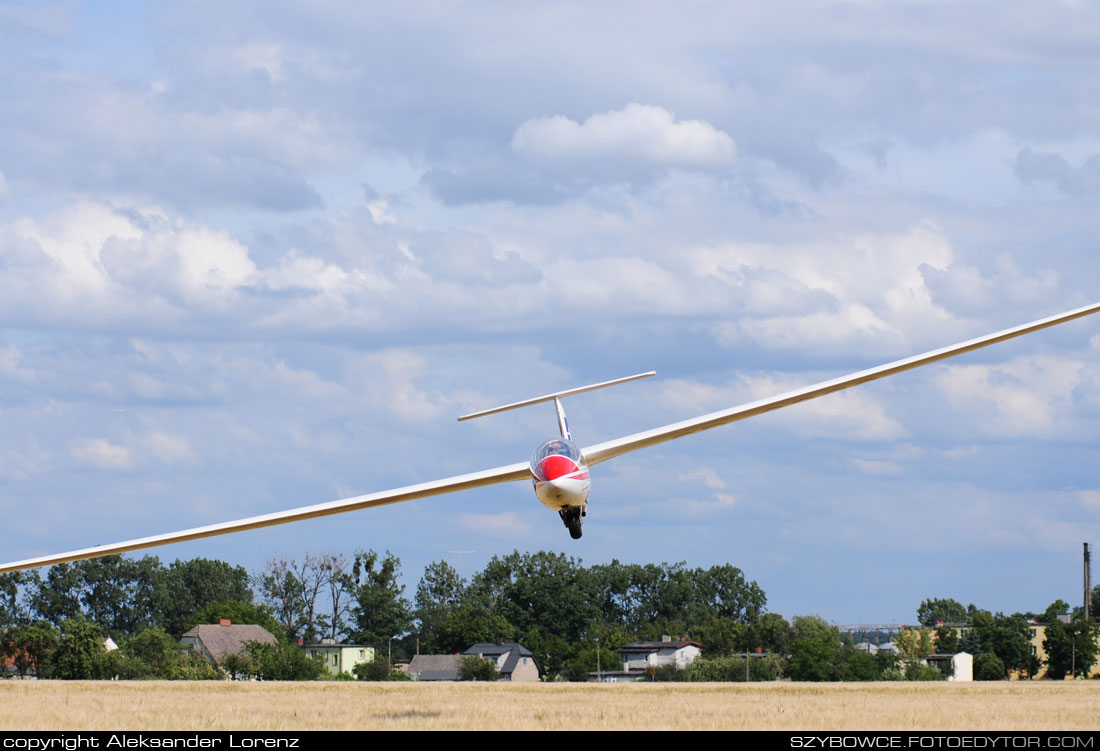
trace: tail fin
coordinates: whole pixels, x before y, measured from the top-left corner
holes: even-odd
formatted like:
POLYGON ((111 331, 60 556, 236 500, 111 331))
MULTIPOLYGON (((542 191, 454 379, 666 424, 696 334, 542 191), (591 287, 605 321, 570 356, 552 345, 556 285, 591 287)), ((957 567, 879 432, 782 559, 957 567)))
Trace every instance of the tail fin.
POLYGON ((562 397, 578 394, 656 375, 656 371, 647 372, 612 380, 553 393, 490 409, 469 414, 456 418, 460 421, 472 419, 496 413, 519 408, 539 403, 558 399, 562 397))

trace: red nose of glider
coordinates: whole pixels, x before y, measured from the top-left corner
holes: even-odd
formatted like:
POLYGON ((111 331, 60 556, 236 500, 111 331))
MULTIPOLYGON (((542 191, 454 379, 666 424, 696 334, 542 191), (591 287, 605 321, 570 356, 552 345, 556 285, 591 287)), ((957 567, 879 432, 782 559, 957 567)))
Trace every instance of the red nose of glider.
POLYGON ((573 460, 565 456, 557 455, 552 455, 544 458, 539 465, 540 472, 544 481, 552 481, 564 476, 577 472, 579 468, 573 460))

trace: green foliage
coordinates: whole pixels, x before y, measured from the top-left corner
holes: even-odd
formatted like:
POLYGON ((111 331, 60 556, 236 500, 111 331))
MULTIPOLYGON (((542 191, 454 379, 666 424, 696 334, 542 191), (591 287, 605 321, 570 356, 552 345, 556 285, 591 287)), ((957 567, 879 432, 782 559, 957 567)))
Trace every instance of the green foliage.
POLYGON ((1051 624, 1058 621, 1058 616, 1070 613, 1070 605, 1059 598, 1047 608, 1043 615, 1037 619, 1040 623, 1051 624))
POLYGON ((287 640, 293 642, 303 635, 308 618, 306 612, 306 591, 305 584, 295 571, 294 563, 284 558, 273 558, 267 565, 263 573, 258 579, 265 604, 272 609, 274 616, 281 625, 281 630, 287 640))
POLYGON ((239 656, 232 660, 226 659, 223 666, 226 671, 237 676, 263 680, 294 681, 317 680, 327 672, 323 657, 310 658, 298 646, 283 642, 272 644, 248 641, 246 654, 239 656))
POLYGON ((917 617, 919 625, 929 628, 934 627, 938 622, 949 623, 964 623, 970 620, 967 609, 955 600, 950 598, 940 599, 933 598, 922 601, 917 610, 917 617))
POLYGON ((458 671, 460 681, 496 681, 500 676, 495 662, 477 655, 465 655, 459 660, 458 671))
POLYGON ((79 616, 72 619, 66 619, 61 622, 56 646, 47 658, 47 668, 43 677, 65 680, 93 680, 111 677, 109 671, 110 665, 103 643, 104 636, 99 626, 79 616))
POLYGON ((24 570, 11 573, 0 574, 0 629, 26 622, 28 616, 25 605, 19 597, 25 585, 32 580, 24 570))
POLYGON ((387 644, 391 638, 404 634, 410 628, 412 620, 407 601, 401 597, 404 587, 398 583, 400 560, 388 552, 381 560, 374 550, 356 552, 349 581, 350 594, 354 603, 351 610, 352 623, 356 630, 350 638, 355 643, 380 647, 387 644))
POLYGON ((981 681, 1004 680, 1007 678, 1005 666, 999 657, 991 652, 985 652, 975 656, 973 663, 974 679, 981 681))
POLYGON ((388 662, 377 657, 373 661, 359 663, 354 666, 353 672, 357 679, 363 681, 386 681, 391 680, 391 673, 394 672, 388 662))
POLYGON ((712 658, 698 657, 686 670, 685 680, 695 682, 746 682, 746 659, 747 665, 748 681, 774 681, 782 674, 784 665, 782 659, 775 655, 766 655, 761 657, 727 656, 712 658))
POLYGON ((981 647, 981 651, 996 654, 1005 669, 1027 671, 1032 663, 1030 636, 1031 628, 1026 619, 1018 613, 1008 616, 999 613, 995 616, 988 616, 987 612, 975 616, 974 622, 981 647))
POLYGON ((854 681, 875 681, 881 679, 883 672, 879 662, 874 655, 858 650, 852 650, 845 660, 842 672, 845 680, 854 681))
POLYGON ((793 640, 790 645, 790 657, 788 661, 788 675, 795 681, 826 681, 837 680, 840 676, 844 659, 844 642, 838 630, 816 616, 800 616, 795 618, 792 627, 793 640))
POLYGON ((1090 622, 1078 621, 1068 624, 1055 621, 1047 626, 1043 646, 1047 654, 1048 676, 1053 679, 1062 680, 1068 675, 1087 678, 1097 658, 1097 627, 1090 622))
POLYGON ((781 615, 773 613, 765 613, 755 620, 749 623, 746 641, 742 646, 750 650, 761 649, 765 652, 779 654, 787 654, 790 644, 791 626, 781 615))
MULTIPOLYGON (((460 608, 467 583, 451 565, 444 561, 428 564, 417 587, 414 615, 422 647, 427 653, 460 651, 463 647, 456 646, 451 638, 447 638, 442 635, 445 629, 444 622, 460 608)), ((465 618, 451 619, 450 628, 459 631, 464 630, 460 623, 465 618)))
POLYGON ((218 560, 196 558, 186 561, 176 560, 159 574, 155 602, 157 613, 156 621, 163 630, 177 638, 195 624, 194 615, 212 604, 232 602, 252 603, 253 593, 249 586, 250 577, 246 569, 218 560))
POLYGON ((905 679, 911 681, 935 681, 944 680, 945 677, 941 670, 934 665, 922 664, 918 662, 908 662, 905 666, 904 671, 905 679))
POLYGON ((157 590, 157 579, 161 564, 155 556, 132 559, 116 555, 51 566, 43 577, 40 571, 35 572, 29 595, 30 608, 41 618, 59 626, 62 621, 83 617, 96 623, 109 635, 118 640, 151 624, 154 616, 154 600, 157 590))
POLYGON ((702 651, 705 656, 722 656, 734 651, 743 651, 747 646, 749 630, 748 625, 727 617, 711 616, 705 623, 692 629, 692 635, 694 639, 703 645, 702 651))
POLYGON ((434 625, 434 637, 436 648, 442 653, 452 653, 461 652, 472 644, 480 642, 513 641, 516 633, 515 629, 502 614, 493 613, 475 605, 463 605, 448 613, 434 625))
POLYGON ((933 651, 931 628, 905 628, 893 639, 899 650, 901 659, 910 664, 917 664, 921 660, 931 655, 933 651))
POLYGON ((957 630, 953 628, 944 626, 937 629, 936 637, 934 645, 936 654, 957 654, 960 650, 960 638, 957 630))
POLYGON ((38 621, 32 624, 23 624, 10 627, 0 634, 0 649, 4 656, 11 657, 19 677, 24 678, 31 674, 41 677, 48 677, 48 656, 55 651, 60 634, 53 625, 45 621, 38 621))

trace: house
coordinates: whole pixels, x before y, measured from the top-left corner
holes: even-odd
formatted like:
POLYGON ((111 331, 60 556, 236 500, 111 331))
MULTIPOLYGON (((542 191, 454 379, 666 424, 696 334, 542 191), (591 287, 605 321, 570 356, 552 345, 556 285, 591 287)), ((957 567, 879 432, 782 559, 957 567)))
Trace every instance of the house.
POLYGON ((224 619, 217 624, 196 626, 182 636, 181 643, 195 649, 208 659, 218 664, 228 655, 245 653, 247 642, 276 644, 276 637, 259 625, 232 624, 230 620, 224 619))
POLYGON ((463 655, 475 655, 495 661, 499 675, 499 680, 517 682, 537 682, 539 678, 539 671, 532 652, 518 643, 477 643, 466 650, 463 655))
POLYGON ((668 636, 664 636, 661 641, 642 641, 629 643, 616 650, 623 659, 622 675, 627 676, 632 675, 643 676, 652 669, 667 665, 672 665, 680 669, 685 669, 701 654, 701 645, 695 641, 682 640, 674 641, 668 636))
POLYGON ((332 639, 323 639, 317 643, 305 643, 299 638, 299 646, 310 658, 323 657, 328 671, 334 675, 341 673, 352 674, 355 667, 360 664, 372 662, 375 658, 375 649, 371 646, 347 644, 338 644, 332 639))
POLYGON ((459 677, 459 669, 460 655, 416 655, 410 662, 407 669, 408 674, 416 681, 457 681, 459 677))

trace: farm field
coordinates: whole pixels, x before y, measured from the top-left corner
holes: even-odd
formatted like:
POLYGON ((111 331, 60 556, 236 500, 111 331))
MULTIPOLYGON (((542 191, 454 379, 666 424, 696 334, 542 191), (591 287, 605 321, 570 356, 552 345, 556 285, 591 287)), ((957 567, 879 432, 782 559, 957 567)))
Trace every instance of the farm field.
POLYGON ((163 730, 556 729, 847 730, 1044 730, 1093 729, 1100 727, 1100 681, 1015 683, 874 683, 818 684, 780 682, 757 684, 562 684, 305 683, 0 681, 0 730, 163 730))

